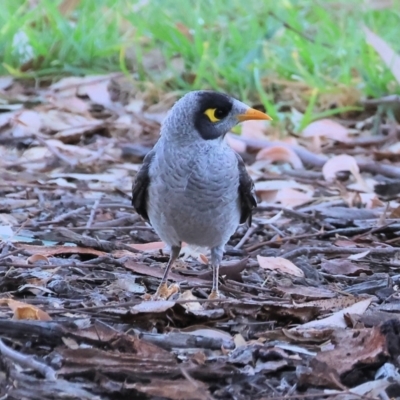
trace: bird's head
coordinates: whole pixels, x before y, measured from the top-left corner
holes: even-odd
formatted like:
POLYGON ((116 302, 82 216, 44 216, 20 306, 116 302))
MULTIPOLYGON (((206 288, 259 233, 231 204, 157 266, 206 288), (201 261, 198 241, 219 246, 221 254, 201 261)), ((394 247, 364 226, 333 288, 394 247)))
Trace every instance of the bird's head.
POLYGON ((198 139, 211 140, 224 137, 234 126, 243 121, 250 120, 271 120, 271 117, 260 111, 254 109, 242 102, 224 94, 212 91, 193 91, 188 93, 175 103, 163 124, 162 135, 166 134, 170 138, 194 140, 198 139))

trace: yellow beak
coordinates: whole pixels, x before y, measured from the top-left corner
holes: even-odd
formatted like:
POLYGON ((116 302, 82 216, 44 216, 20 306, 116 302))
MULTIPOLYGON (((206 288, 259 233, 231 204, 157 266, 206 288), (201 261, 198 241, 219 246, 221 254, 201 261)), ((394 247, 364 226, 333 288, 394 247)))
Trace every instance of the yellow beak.
POLYGON ((241 114, 237 115, 237 119, 241 122, 249 120, 272 120, 272 118, 268 115, 262 112, 252 108, 250 108, 243 114, 241 114))

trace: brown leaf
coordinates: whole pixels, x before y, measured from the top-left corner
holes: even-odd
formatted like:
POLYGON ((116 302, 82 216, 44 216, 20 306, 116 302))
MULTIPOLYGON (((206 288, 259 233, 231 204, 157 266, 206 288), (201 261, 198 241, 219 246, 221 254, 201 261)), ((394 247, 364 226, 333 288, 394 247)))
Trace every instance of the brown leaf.
POLYGON ((359 260, 367 256, 370 252, 370 250, 368 250, 364 251, 364 252, 351 255, 348 258, 348 260, 359 260))
POLYGON ((397 207, 391 211, 389 218, 395 218, 400 219, 400 206, 397 207))
POLYGON ((49 247, 43 246, 25 244, 17 243, 14 245, 18 248, 24 249, 27 252, 32 255, 39 255, 42 257, 46 257, 65 254, 85 254, 97 256, 99 257, 108 255, 108 253, 94 249, 81 247, 77 246, 68 246, 58 245, 49 247))
POLYGON ((335 345, 335 349, 321 352, 309 363, 314 370, 318 370, 320 363, 324 363, 329 366, 332 371, 334 371, 341 377, 348 372, 353 370, 355 366, 362 369, 382 363, 382 360, 388 357, 386 346, 386 338, 381 332, 379 328, 374 328, 370 329, 365 329, 348 331, 342 330, 335 331, 332 341, 335 345))
POLYGON ((14 78, 11 76, 0 76, 0 90, 4 90, 10 87, 14 81, 14 78))
MULTIPOLYGON (((89 84, 79 87, 78 93, 81 94, 83 93, 88 96, 93 103, 101 105, 105 107, 110 107, 114 103, 112 102, 109 90, 109 80, 99 80, 89 84)), ((92 77, 95 78, 97 77, 92 77)))
POLYGON ((61 4, 60 4, 58 8, 61 15, 66 16, 68 16, 78 5, 80 1, 81 0, 63 0, 61 4))
POLYGON ((179 32, 181 32, 189 41, 193 41, 193 37, 189 28, 184 24, 180 22, 179 22, 175 24, 175 25, 179 32))
POLYGON ((308 186, 300 184, 293 180, 269 180, 267 181, 259 181, 255 183, 255 187, 256 191, 275 191, 283 189, 288 187, 296 189, 296 188, 305 190, 308 189, 308 186))
POLYGON ((38 112, 31 110, 24 110, 19 113, 15 114, 13 121, 13 137, 23 137, 35 133, 39 132, 42 126, 42 122, 40 114, 38 112))
POLYGON ((130 246, 140 251, 146 252, 149 251, 157 251, 165 249, 165 243, 161 242, 148 242, 150 243, 145 243, 141 244, 137 243, 130 244, 130 246))
MULTIPOLYGON (((149 265, 131 260, 127 260, 124 265, 124 267, 134 272, 142 275, 154 277, 158 278, 162 278, 164 273, 164 269, 155 267, 150 267, 149 265)), ((168 279, 175 282, 188 281, 192 284, 204 285, 204 280, 196 277, 186 276, 181 275, 171 270, 168 276, 168 279)))
POLYGON ((272 163, 275 162, 286 162, 291 164, 294 169, 303 169, 303 164, 301 160, 295 152, 291 149, 287 147, 279 145, 274 146, 262 149, 259 151, 256 157, 257 160, 266 160, 272 163))
POLYGON ((48 259, 45 255, 36 253, 38 254, 31 255, 27 260, 28 264, 33 264, 39 262, 43 262, 47 264, 49 264, 49 260, 48 259))
POLYGON ((13 119, 16 114, 15 112, 3 112, 5 113, 0 113, 0 128, 1 128, 9 124, 13 121, 13 119))
POLYGON ((310 287, 292 284, 287 286, 280 285, 276 285, 273 290, 282 295, 289 295, 295 299, 315 299, 332 298, 336 296, 336 294, 328 289, 322 288, 310 287))
POLYGON ((286 274, 293 275, 299 277, 304 277, 304 273, 301 269, 297 267, 289 260, 285 259, 281 257, 264 257, 257 254, 257 259, 261 268, 265 269, 274 270, 286 274))
POLYGON ((341 155, 335 156, 328 160, 324 165, 322 171, 324 177, 326 181, 332 181, 336 179, 338 172, 349 171, 353 175, 356 180, 358 185, 364 190, 368 192, 370 189, 365 182, 362 177, 356 160, 353 156, 343 154, 341 155))
POLYGON ((149 301, 144 301, 130 308, 130 310, 132 314, 144 313, 159 313, 164 312, 169 309, 175 305, 175 301, 161 300, 154 301, 152 300, 147 300, 149 301))
POLYGON ((194 296, 192 292, 189 290, 187 290, 180 295, 178 300, 191 300, 190 302, 184 303, 181 304, 184 309, 191 312, 195 312, 203 309, 202 305, 197 301, 195 301, 199 299, 198 298, 194 296))
POLYGON ((205 326, 195 325, 196 326, 191 326, 187 328, 181 329, 182 332, 196 336, 200 336, 212 338, 218 338, 231 341, 232 340, 232 336, 228 333, 222 330, 205 326))
POLYGON ((390 70, 397 81, 400 85, 400 58, 388 44, 380 37, 365 26, 364 25, 363 29, 366 36, 367 43, 371 45, 376 51, 379 55, 383 61, 390 70))
MULTIPOLYGON (((219 269, 219 276, 223 276, 227 279, 234 280, 239 282, 243 281, 241 273, 246 267, 248 262, 248 258, 245 258, 239 261, 235 260, 230 261, 226 261, 222 263, 219 269)), ((213 270, 209 270, 200 274, 196 276, 202 279, 209 280, 213 280, 213 270)))
POLYGON ((328 119, 322 119, 310 123, 303 131, 301 136, 310 138, 319 137, 323 137, 341 142, 345 142, 349 140, 349 136, 348 129, 342 125, 332 120, 328 119))
MULTIPOLYGON (((75 371, 92 371, 95 367, 99 373, 105 374, 119 372, 123 371, 127 368, 137 376, 148 377, 152 377, 159 374, 165 374, 166 372, 179 371, 176 367, 176 361, 172 354, 156 346, 136 338, 131 339, 124 335, 120 339, 121 343, 124 347, 128 347, 128 353, 117 351, 109 351, 92 348, 86 348, 72 349, 60 347, 57 351, 63 359, 63 367, 58 371, 61 375, 75 371)), ((99 340, 97 335, 95 330, 94 335, 94 340, 99 340)), ((79 334, 79 329, 74 334, 79 334)))
POLYGON ((7 304, 14 313, 13 319, 19 320, 23 320, 28 319, 30 320, 49 321, 53 319, 44 311, 32 305, 22 302, 11 299, 0 299, 0 304, 7 304))
POLYGON ((71 96, 67 97, 52 97, 48 100, 53 106, 67 112, 85 115, 89 116, 88 112, 90 108, 90 104, 79 98, 75 96, 71 96))
POLYGON ((341 260, 326 260, 322 261, 321 266, 322 271, 326 272, 333 275, 341 275, 356 276, 362 273, 366 273, 371 274, 372 272, 368 266, 357 263, 354 263, 347 259, 343 259, 341 260))
POLYGON ((344 318, 344 314, 363 314, 369 306, 373 299, 372 297, 361 301, 341 310, 326 318, 318 320, 311 321, 297 327, 296 329, 322 328, 330 327, 334 326, 335 327, 346 328, 347 325, 344 318))
POLYGON ((133 386, 135 389, 152 397, 163 398, 174 400, 184 400, 188 399, 195 400, 208 400, 211 398, 205 384, 199 381, 190 379, 190 381, 183 379, 170 381, 158 379, 153 379, 151 383, 143 384, 139 383, 133 384, 127 384, 133 386))
POLYGON ((283 188, 276 193, 275 201, 280 203, 286 207, 295 207, 303 205, 313 200, 313 194, 309 191, 305 192, 290 188, 283 188))

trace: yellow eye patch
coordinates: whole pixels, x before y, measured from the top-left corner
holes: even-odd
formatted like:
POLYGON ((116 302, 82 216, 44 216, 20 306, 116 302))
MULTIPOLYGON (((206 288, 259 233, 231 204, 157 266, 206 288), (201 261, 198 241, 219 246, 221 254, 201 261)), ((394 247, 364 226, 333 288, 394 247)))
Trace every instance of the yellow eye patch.
POLYGON ((210 108, 205 111, 204 114, 207 115, 211 122, 216 122, 220 120, 220 119, 215 116, 216 108, 210 108))

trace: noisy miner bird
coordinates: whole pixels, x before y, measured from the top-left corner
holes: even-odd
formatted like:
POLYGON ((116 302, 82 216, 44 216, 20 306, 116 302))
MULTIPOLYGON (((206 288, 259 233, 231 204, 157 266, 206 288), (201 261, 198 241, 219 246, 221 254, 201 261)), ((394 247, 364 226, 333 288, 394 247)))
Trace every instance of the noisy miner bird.
POLYGON ((213 285, 209 298, 219 298, 218 285, 219 267, 223 257, 224 247, 239 225, 251 220, 252 210, 257 204, 252 180, 246 170, 242 159, 224 140, 225 134, 241 121, 252 120, 271 120, 269 116, 227 95, 211 91, 193 91, 188 93, 175 103, 163 122, 159 139, 155 146, 145 157, 141 168, 137 174, 132 189, 132 203, 137 213, 150 223, 163 242, 171 248, 170 257, 160 284, 154 298, 165 298, 168 293, 167 279, 169 270, 179 255, 183 241, 190 245, 209 248, 211 252, 211 263, 213 270, 213 285))

